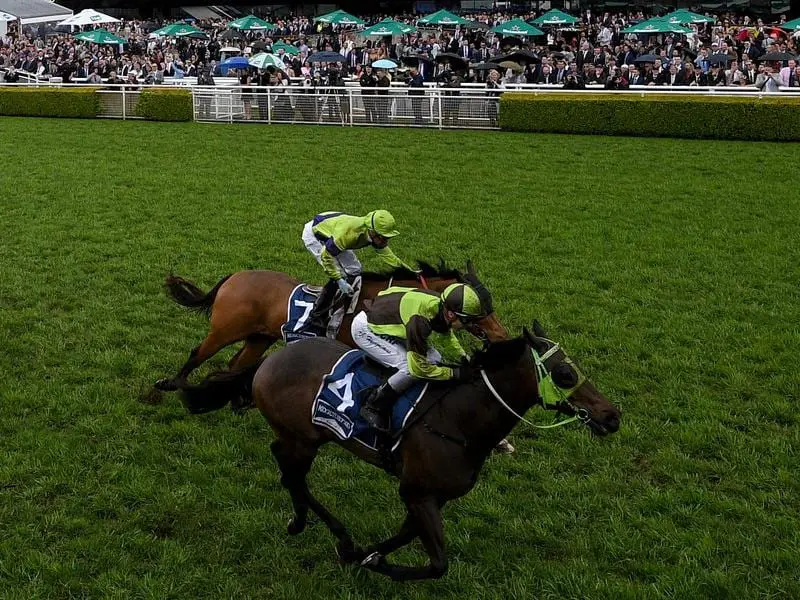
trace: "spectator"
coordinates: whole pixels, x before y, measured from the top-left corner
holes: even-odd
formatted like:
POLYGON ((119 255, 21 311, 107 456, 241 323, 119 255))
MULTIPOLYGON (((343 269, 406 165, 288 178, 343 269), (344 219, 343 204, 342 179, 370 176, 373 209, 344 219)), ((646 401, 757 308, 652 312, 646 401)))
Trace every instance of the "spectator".
POLYGON ((423 125, 423 119, 424 82, 416 66, 410 67, 410 74, 406 81, 406 85, 410 88, 412 88, 409 92, 410 99, 414 116, 414 123, 417 125, 423 125))
POLYGON ((763 66, 763 70, 760 68, 755 84, 758 89, 767 92, 778 92, 781 86, 781 82, 779 73, 775 73, 771 65, 767 64, 763 66))
POLYGON ((95 66, 90 75, 87 77, 86 82, 90 84, 98 84, 102 83, 102 79, 98 72, 98 70, 95 66))
POLYGON ((500 81, 499 72, 493 69, 489 73, 488 80, 486 86, 491 91, 486 94, 490 97, 487 104, 487 111, 491 127, 496 127, 498 124, 498 111, 499 103, 498 98, 502 92, 503 86, 500 81))
POLYGON ((368 123, 373 123, 378 122, 374 96, 375 91, 373 90, 377 85, 377 78, 373 73, 372 67, 367 64, 359 80, 359 84, 361 88, 362 103, 364 107, 366 119, 368 123))
POLYGON ((671 86, 678 85, 678 74, 677 67, 673 64, 671 64, 667 71, 663 72, 657 82, 658 85, 662 85, 671 86))

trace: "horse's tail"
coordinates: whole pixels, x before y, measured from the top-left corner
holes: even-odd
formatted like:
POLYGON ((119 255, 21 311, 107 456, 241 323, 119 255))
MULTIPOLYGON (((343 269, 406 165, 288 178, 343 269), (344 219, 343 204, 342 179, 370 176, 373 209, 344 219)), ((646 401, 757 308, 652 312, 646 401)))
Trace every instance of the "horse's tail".
POLYGON ((207 294, 192 282, 176 275, 171 274, 165 280, 164 287, 170 297, 177 303, 191 310, 204 313, 209 317, 216 296, 220 288, 232 275, 224 276, 207 294))
POLYGON ((253 406, 252 397, 252 383, 256 372, 264 359, 262 358, 257 363, 239 370, 215 372, 209 375, 200 383, 196 385, 185 384, 180 390, 182 400, 185 407, 191 414, 200 414, 215 411, 223 408, 230 402, 235 412, 243 412, 253 406))

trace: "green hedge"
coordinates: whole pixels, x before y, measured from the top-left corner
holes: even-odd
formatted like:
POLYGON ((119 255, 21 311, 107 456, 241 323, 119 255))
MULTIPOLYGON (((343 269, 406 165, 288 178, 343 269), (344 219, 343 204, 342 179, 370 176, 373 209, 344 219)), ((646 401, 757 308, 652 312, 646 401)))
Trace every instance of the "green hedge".
POLYGON ((191 121, 193 117, 193 108, 191 91, 184 89, 167 89, 157 88, 155 89, 144 89, 141 93, 135 111, 137 115, 149 120, 160 121, 191 121))
POLYGON ((15 116, 61 117, 84 118, 93 118, 97 116, 99 111, 99 98, 94 87, 76 88, 41 88, 19 87, 0 87, 0 115, 15 116))
POLYGON ((501 96, 500 125, 503 130, 585 134, 760 140, 800 141, 800 98, 777 97, 708 97, 681 95, 586 94, 548 93, 506 93, 501 96))

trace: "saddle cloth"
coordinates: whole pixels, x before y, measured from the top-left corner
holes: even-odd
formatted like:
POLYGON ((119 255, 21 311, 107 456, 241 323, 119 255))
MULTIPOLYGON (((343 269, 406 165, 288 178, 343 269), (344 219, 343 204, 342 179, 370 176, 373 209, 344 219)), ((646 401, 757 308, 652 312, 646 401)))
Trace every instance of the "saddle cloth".
POLYGON ((288 300, 286 321, 281 328, 281 333, 286 344, 309 337, 321 337, 326 336, 335 340, 345 314, 352 314, 358 302, 361 289, 361 278, 357 277, 353 284, 355 294, 347 306, 337 308, 331 316, 326 330, 310 327, 307 322, 322 288, 305 284, 300 284, 294 288, 288 300))
MULTIPOLYGON (((384 380, 381 373, 367 362, 366 355, 360 350, 351 350, 342 356, 327 375, 323 378, 312 408, 312 422, 330 430, 342 440, 353 438, 373 450, 378 450, 378 433, 367 424, 359 415, 360 408, 368 390, 381 384, 384 380)), ((393 433, 401 430, 415 406, 428 389, 428 382, 419 381, 400 396, 394 404, 391 419, 391 429, 393 433)))

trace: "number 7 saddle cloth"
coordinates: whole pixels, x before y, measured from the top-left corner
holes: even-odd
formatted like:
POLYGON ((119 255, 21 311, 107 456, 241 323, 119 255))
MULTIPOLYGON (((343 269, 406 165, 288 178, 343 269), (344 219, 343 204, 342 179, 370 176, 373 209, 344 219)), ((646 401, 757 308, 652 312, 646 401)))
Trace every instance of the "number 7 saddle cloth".
MULTIPOLYGON (((344 354, 322 380, 312 408, 312 423, 329 429, 342 440, 354 439, 374 450, 378 449, 378 434, 359 415, 360 407, 370 388, 376 387, 384 383, 386 373, 374 365, 361 350, 354 349, 344 354)), ((428 382, 418 381, 402 394, 393 405, 391 424, 392 434, 400 431, 414 408, 428 390, 428 382)))

